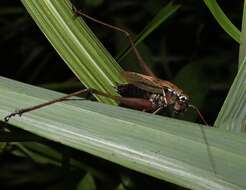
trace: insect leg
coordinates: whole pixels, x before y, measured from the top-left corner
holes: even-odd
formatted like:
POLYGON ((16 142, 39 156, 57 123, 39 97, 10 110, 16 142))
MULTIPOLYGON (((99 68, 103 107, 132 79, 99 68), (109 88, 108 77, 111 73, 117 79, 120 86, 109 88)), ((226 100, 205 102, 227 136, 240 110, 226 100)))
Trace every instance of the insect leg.
POLYGON ((155 110, 152 114, 157 114, 161 109, 162 111, 163 107, 159 107, 159 108, 155 110))
POLYGON ((80 10, 77 10, 72 4, 72 9, 75 14, 75 15, 79 16, 84 17, 95 22, 99 24, 107 27, 120 32, 124 34, 127 38, 134 53, 140 65, 144 71, 147 75, 155 77, 155 75, 148 66, 143 59, 141 55, 136 47, 132 38, 130 34, 130 33, 123 29, 104 22, 94 18, 84 13, 80 10))
POLYGON ((142 111, 147 112, 153 112, 154 110, 152 101, 151 101, 148 99, 143 98, 127 97, 118 97, 119 106, 120 104, 123 107, 125 107, 133 109, 142 111))
POLYGON ((15 116, 17 115, 21 116, 24 113, 28 112, 45 107, 52 104, 65 101, 68 101, 70 97, 77 96, 83 94, 91 93, 94 94, 99 94, 97 95, 108 97, 117 101, 121 100, 120 99, 120 96, 115 96, 99 91, 95 89, 91 89, 89 88, 87 89, 83 89, 69 94, 64 96, 50 101, 44 102, 44 103, 33 106, 27 108, 21 109, 11 113, 4 118, 4 121, 7 122, 8 122, 10 118, 15 116))
POLYGON ((166 94, 164 89, 162 89, 163 97, 165 105, 166 107, 168 103, 167 104, 166 94))
MULTIPOLYGON (((27 108, 21 109, 11 113, 4 118, 4 121, 8 123, 9 119, 17 115, 21 116, 23 114, 32 111, 51 105, 55 103, 66 101, 69 101, 70 99, 71 97, 83 94, 92 93, 90 94, 95 94, 106 97, 110 98, 121 104, 123 104, 133 109, 151 111, 153 110, 152 103, 152 102, 147 99, 139 98, 132 98, 117 96, 102 92, 98 90, 89 88, 87 89, 83 89, 56 99, 42 103, 42 104, 35 105, 27 108)), ((71 100, 75 100, 73 99, 71 99, 71 100)))

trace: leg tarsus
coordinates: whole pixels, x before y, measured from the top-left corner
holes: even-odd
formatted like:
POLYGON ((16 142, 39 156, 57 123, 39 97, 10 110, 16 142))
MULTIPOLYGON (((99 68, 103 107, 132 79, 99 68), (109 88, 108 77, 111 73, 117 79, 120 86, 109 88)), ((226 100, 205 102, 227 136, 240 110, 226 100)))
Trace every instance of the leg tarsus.
POLYGON ((4 121, 7 122, 8 122, 10 118, 15 117, 17 115, 21 116, 23 114, 27 112, 33 111, 34 110, 39 109, 58 102, 62 102, 68 100, 69 100, 70 97, 76 96, 82 94, 91 93, 95 90, 93 89, 83 89, 81 90, 80 90, 70 94, 64 96, 50 101, 45 102, 41 104, 36 105, 22 109, 16 111, 11 113, 5 117, 4 116, 4 121))
POLYGON ((51 105, 55 103, 66 101, 69 101, 70 98, 76 96, 83 94, 87 94, 89 93, 110 98, 118 102, 119 102, 121 97, 102 92, 98 90, 90 88, 86 88, 88 89, 83 89, 66 95, 62 97, 49 101, 36 105, 22 109, 19 110, 11 113, 4 118, 4 121, 7 122, 9 121, 9 119, 17 115, 21 116, 23 114, 27 112, 33 111, 47 106, 51 105))
POLYGON ((13 112, 8 115, 4 117, 4 122, 8 123, 6 122, 8 122, 10 118, 15 117, 17 114, 20 118, 22 114, 21 110, 13 112))
POLYGON ((162 89, 163 97, 165 105, 168 105, 166 97, 166 94, 164 89, 162 89))
POLYGON ((73 4, 72 7, 72 11, 74 14, 75 19, 76 18, 80 16, 81 16, 80 12, 73 4))
POLYGON ((163 107, 160 107, 156 109, 152 114, 156 115, 159 111, 163 109, 163 107))

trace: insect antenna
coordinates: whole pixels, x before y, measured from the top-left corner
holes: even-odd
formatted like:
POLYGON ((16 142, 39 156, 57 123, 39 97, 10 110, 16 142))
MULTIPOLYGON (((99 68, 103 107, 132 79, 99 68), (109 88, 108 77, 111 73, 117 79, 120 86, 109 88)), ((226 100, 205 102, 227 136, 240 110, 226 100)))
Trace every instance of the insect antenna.
POLYGON ((75 15, 79 16, 84 17, 95 22, 99 24, 107 27, 120 32, 124 34, 127 38, 134 53, 140 65, 144 71, 147 75, 155 77, 155 75, 151 70, 147 64, 146 64, 141 55, 139 51, 136 47, 134 43, 134 41, 130 34, 130 33, 123 29, 104 22, 90 16, 84 13, 80 10, 77 10, 72 4, 72 9, 75 14, 75 15))
POLYGON ((207 122, 201 113, 199 109, 195 106, 191 104, 188 105, 188 106, 195 110, 202 121, 206 126, 209 126, 207 122))
MULTIPOLYGON (((203 138, 205 142, 208 155, 211 165, 211 167, 215 175, 217 173, 216 170, 216 166, 215 162, 210 146, 208 142, 208 139, 205 132, 203 127, 201 127, 201 130, 203 138)), ((187 105, 192 108, 196 111, 200 118, 207 127, 209 127, 208 123, 206 121, 201 113, 197 107, 191 104, 187 105)))

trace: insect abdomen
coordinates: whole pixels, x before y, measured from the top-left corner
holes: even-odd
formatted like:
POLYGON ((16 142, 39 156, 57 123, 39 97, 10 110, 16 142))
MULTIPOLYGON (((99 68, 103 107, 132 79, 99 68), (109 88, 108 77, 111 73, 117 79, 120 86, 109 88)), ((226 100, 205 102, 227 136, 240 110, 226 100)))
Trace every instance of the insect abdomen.
POLYGON ((124 85, 119 85, 117 86, 117 90, 120 95, 124 97, 129 97, 140 98, 144 98, 148 99, 150 97, 150 93, 131 84, 122 84, 124 85))

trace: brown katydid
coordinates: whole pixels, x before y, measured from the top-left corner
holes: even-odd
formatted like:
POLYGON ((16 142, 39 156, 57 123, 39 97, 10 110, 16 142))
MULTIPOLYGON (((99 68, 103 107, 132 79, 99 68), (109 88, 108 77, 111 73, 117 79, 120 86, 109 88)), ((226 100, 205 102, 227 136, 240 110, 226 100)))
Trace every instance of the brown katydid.
POLYGON ((55 103, 65 101, 74 96, 89 93, 107 97, 112 99, 116 101, 121 105, 134 109, 140 110, 152 113, 157 113, 161 110, 167 107, 172 107, 173 110, 178 113, 183 112, 190 107, 194 109, 207 127, 208 125, 204 118, 200 112, 195 106, 191 104, 189 98, 182 90, 172 83, 168 81, 162 80, 157 78, 149 68, 143 59, 135 45, 133 39, 127 31, 115 26, 106 23, 92 17, 78 10, 74 7, 72 7, 73 11, 76 16, 80 16, 88 19, 107 27, 121 32, 126 36, 135 55, 140 65, 144 70, 146 75, 141 74, 133 72, 124 71, 122 74, 128 82, 128 84, 121 84, 116 86, 117 91, 122 96, 116 96, 93 89, 85 89, 72 93, 60 98, 27 108, 21 109, 6 116, 4 119, 7 122, 11 117, 35 110, 55 103))

